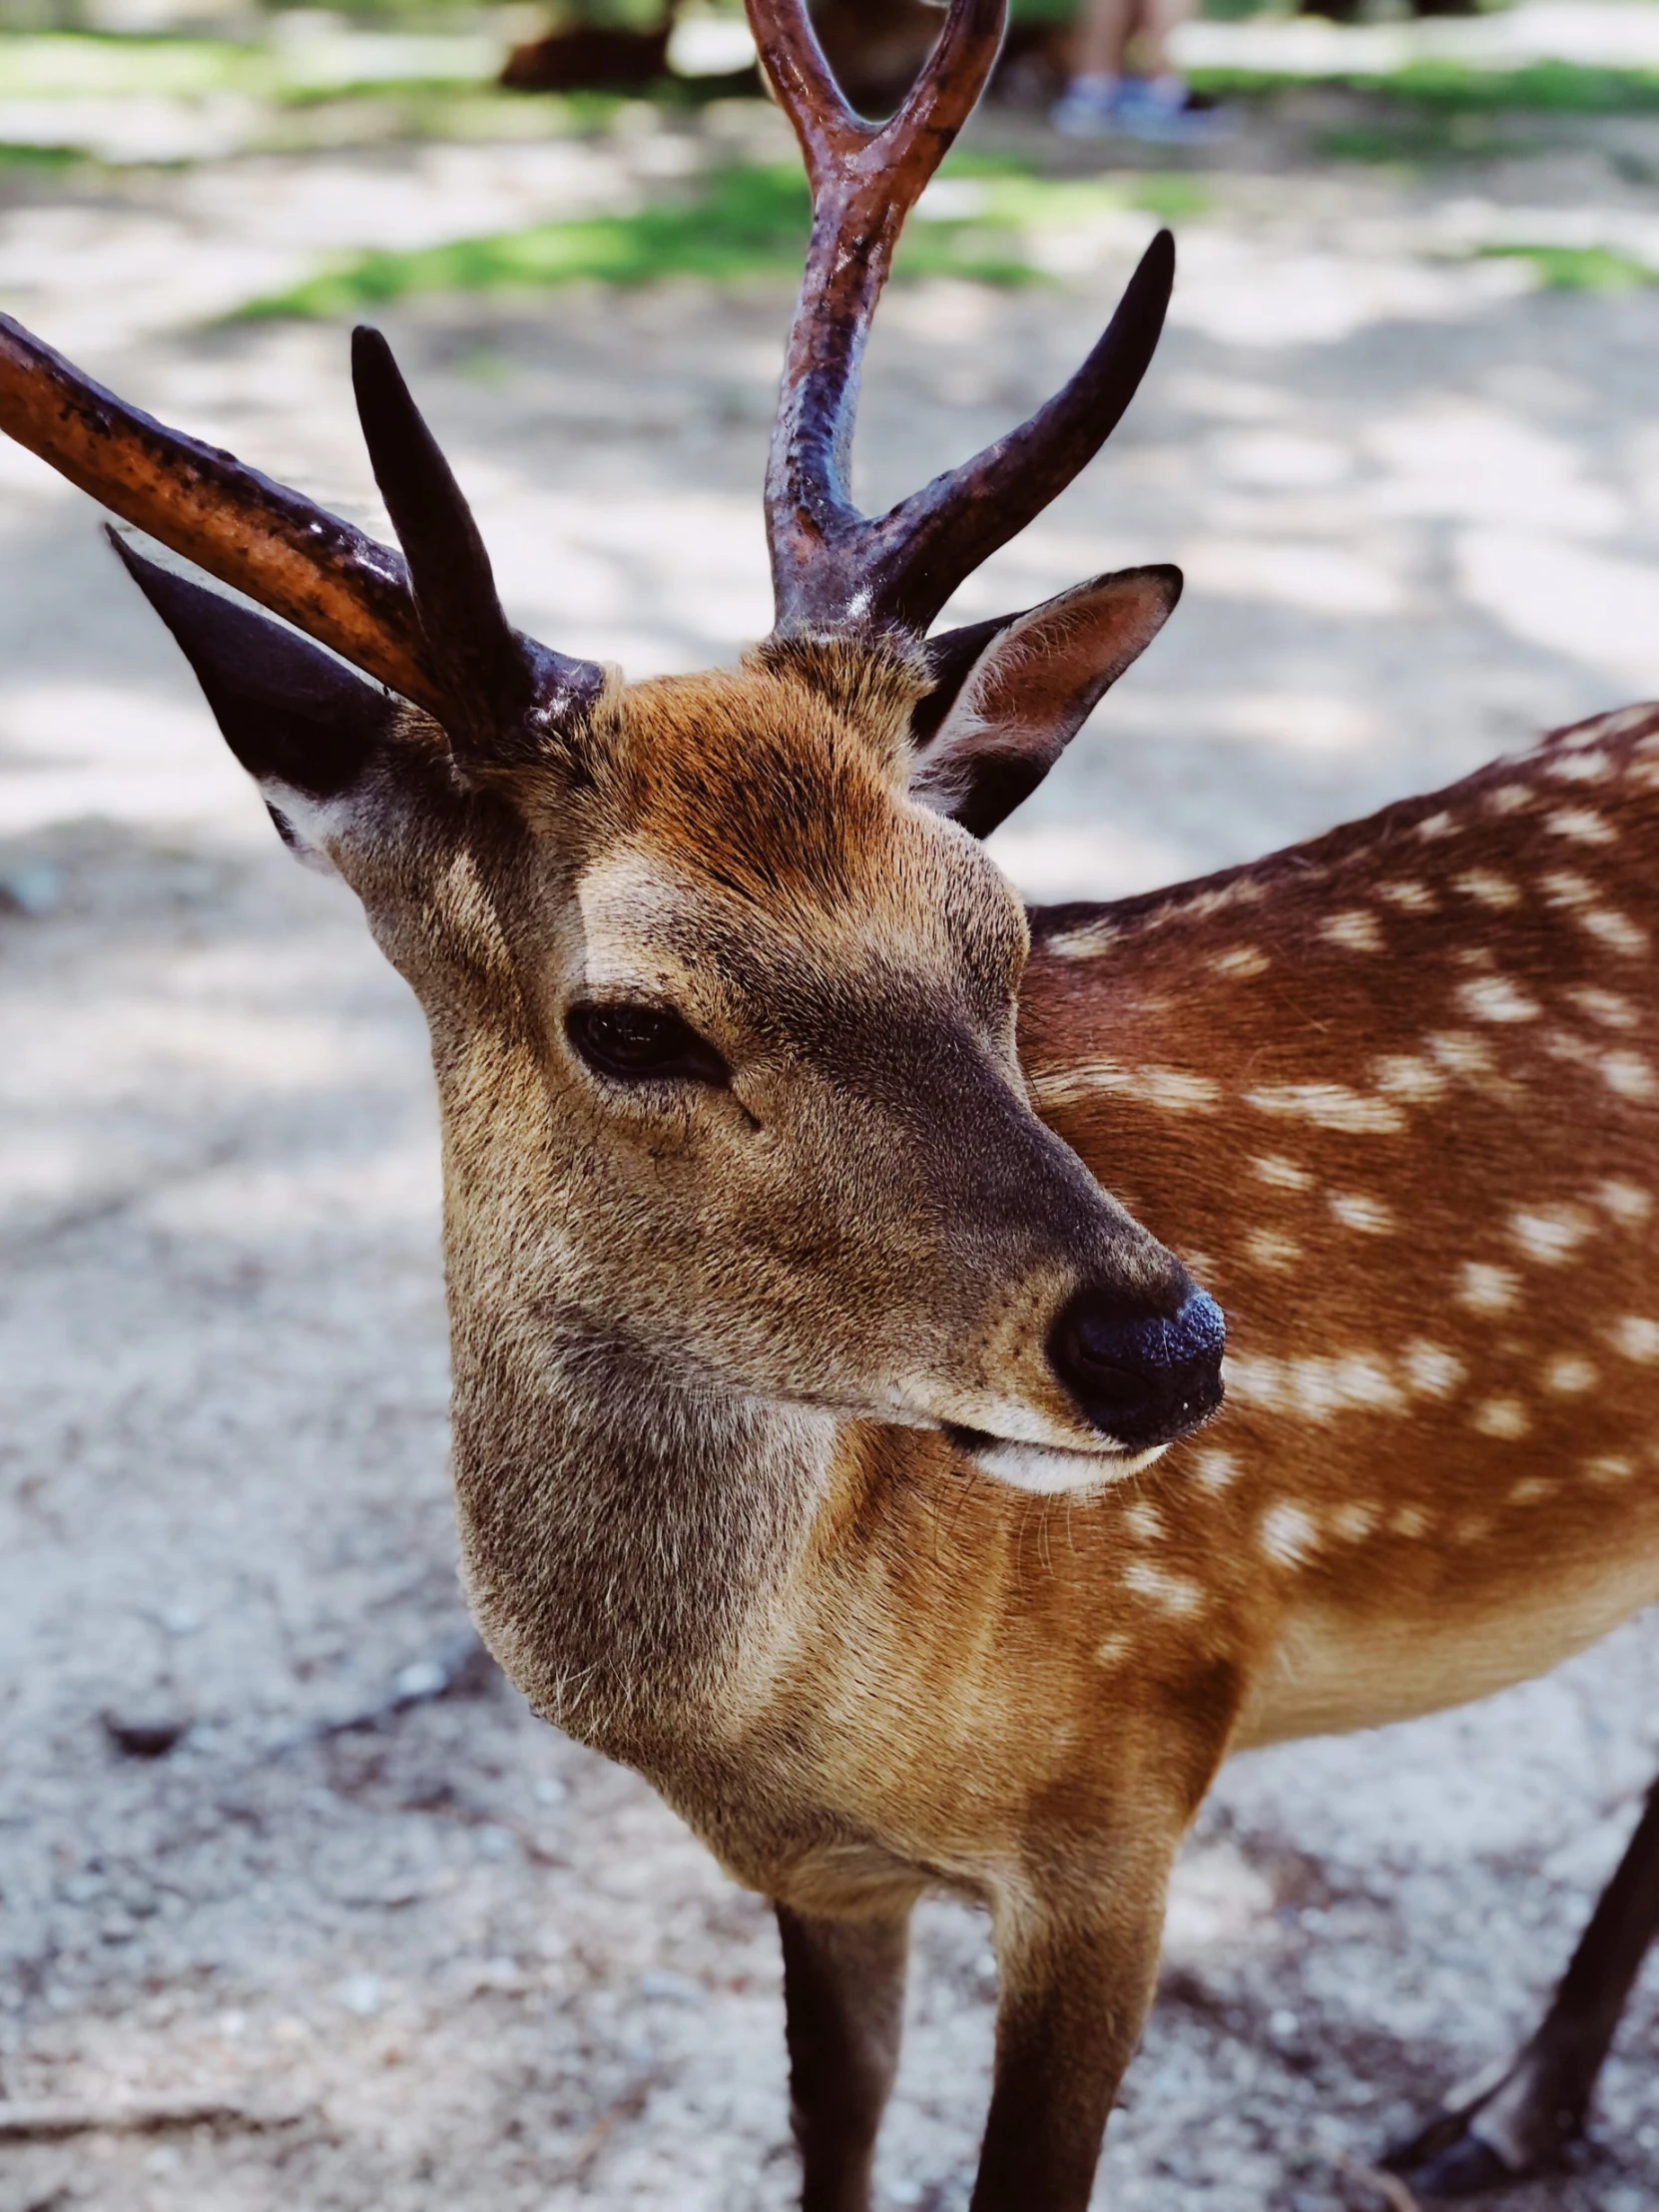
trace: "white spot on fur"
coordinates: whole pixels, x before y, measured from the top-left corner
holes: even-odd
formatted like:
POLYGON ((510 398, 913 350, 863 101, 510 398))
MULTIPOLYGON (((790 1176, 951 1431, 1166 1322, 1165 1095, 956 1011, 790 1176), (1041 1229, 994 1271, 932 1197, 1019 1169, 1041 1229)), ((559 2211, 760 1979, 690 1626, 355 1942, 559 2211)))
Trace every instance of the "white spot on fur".
POLYGON ((1319 1126, 1360 1134, 1394 1134, 1405 1126, 1401 1112, 1385 1100, 1371 1097, 1343 1085, 1320 1082, 1266 1086, 1245 1094, 1245 1102, 1265 1114, 1300 1118, 1319 1126))
POLYGON ((1456 1541, 1465 1545, 1475 1544, 1485 1539, 1491 1531, 1492 1523, 1490 1516, 1481 1514, 1463 1516, 1454 1525, 1452 1533, 1456 1541))
POLYGON ((1130 1097, 1171 1112, 1210 1112, 1221 1101, 1221 1086, 1209 1078, 1166 1067, 1138 1066, 1103 1058, 1067 1069, 1046 1072, 1031 1079, 1031 1092, 1039 1104, 1051 1107, 1078 1100, 1098 1092, 1130 1097))
POLYGON ((1346 949, 1369 954, 1380 953, 1383 948, 1382 936, 1376 914, 1363 909, 1349 909, 1326 918, 1318 927, 1320 936, 1346 949))
POLYGON ((1369 1355, 1349 1354, 1330 1359, 1306 1358, 1289 1363, 1293 1387, 1302 1409, 1318 1415, 1354 1409, 1395 1412, 1402 1409, 1402 1396, 1381 1360, 1369 1355))
POLYGON ((1200 1453, 1193 1464, 1193 1478, 1198 1484, 1210 1492, 1219 1494, 1233 1483, 1239 1472, 1238 1462, 1232 1453, 1223 1449, 1209 1448, 1200 1453))
POLYGON ((1459 986, 1457 994, 1467 1012, 1475 1018, 1494 1023, 1512 1023, 1533 1020, 1540 1011, 1538 1004, 1507 977, 1489 974, 1459 986))
POLYGON ((1580 1355, 1564 1354, 1555 1357, 1546 1366, 1543 1376, 1544 1385, 1552 1392, 1563 1395, 1581 1394, 1595 1383, 1597 1377, 1595 1367, 1580 1355))
POLYGON ((1417 879, 1402 879, 1378 885, 1379 896, 1402 911, 1412 913, 1423 913, 1437 911, 1438 902, 1427 884, 1417 879))
POLYGON ((1584 1463, 1584 1472, 1588 1481, 1597 1486, 1611 1486, 1630 1479, 1636 1471, 1633 1461, 1620 1454, 1607 1454, 1594 1457, 1584 1463))
POLYGON ((1311 1187, 1315 1179, 1310 1173, 1282 1155, 1264 1155, 1253 1158, 1252 1167, 1258 1180, 1272 1188, 1293 1191, 1302 1191, 1311 1187))
POLYGON ((1534 796, 1531 787, 1523 782, 1513 781, 1495 785, 1483 796, 1486 812, 1500 816, 1515 813, 1527 807, 1534 796))
POLYGON ((1448 1072, 1479 1084, 1488 1083, 1495 1073, 1490 1048, 1483 1038, 1464 1032, 1445 1032, 1424 1039, 1435 1061, 1448 1072))
POLYGON ((1384 1093, 1416 1103, 1428 1102, 1442 1095, 1446 1087, 1445 1075, 1424 1059, 1410 1055, 1390 1055, 1381 1059, 1375 1064, 1374 1079, 1377 1088, 1384 1093))
POLYGON ((1128 1506, 1122 1517, 1123 1527, 1139 1541, 1150 1542, 1163 1538, 1167 1532, 1163 1517, 1152 1504, 1141 1502, 1128 1506))
POLYGON ((1264 974, 1272 964, 1268 956, 1259 946, 1244 944, 1214 956, 1210 964, 1217 973, 1242 979, 1246 979, 1264 974))
POLYGON ((1619 1096, 1645 1100, 1653 1097, 1657 1088, 1651 1064, 1633 1051, 1612 1051, 1600 1057, 1599 1066, 1604 1082, 1619 1096))
POLYGON ((1651 704, 1639 704, 1596 717, 1577 730, 1566 734, 1559 742, 1564 746, 1585 746, 1597 744, 1606 739, 1632 735, 1646 728, 1654 720, 1655 710, 1651 704))
POLYGON ((1650 1364, 1659 1359, 1659 1322, 1643 1317, 1627 1316, 1620 1319, 1609 1331, 1610 1341, 1622 1356, 1636 1363, 1650 1364))
POLYGON ((1380 1518, 1379 1508, 1370 1502, 1352 1502, 1339 1507, 1331 1517, 1329 1525, 1333 1533, 1341 1539, 1354 1542, 1362 1541, 1373 1532, 1380 1518))
POLYGON ((1300 1413, 1319 1422, 1349 1411, 1395 1413, 1405 1410, 1405 1398, 1380 1359, 1370 1355, 1352 1354, 1328 1358, 1313 1357, 1287 1361, 1264 1357, 1241 1356, 1228 1362, 1226 1386, 1240 1401, 1300 1413))
POLYGON ((1518 1278, 1510 1269, 1485 1263, 1463 1263, 1455 1296, 1458 1304, 1472 1312, 1485 1315, 1504 1314, 1514 1306, 1518 1288, 1518 1278))
POLYGON ((1562 809, 1547 817, 1545 827, 1554 833, 1575 841, 1604 846, 1617 840, 1618 832, 1602 816, 1588 809, 1562 809))
POLYGON ((1519 1505, 1537 1503, 1553 1495, 1559 1486, 1554 1480, 1538 1477, 1525 1477, 1513 1484, 1508 1493, 1508 1502, 1519 1505))
POLYGON ((1332 1193, 1329 1199, 1330 1210, 1336 1219, 1347 1228, 1366 1234, 1378 1235, 1390 1233, 1395 1225, 1389 1210, 1380 1199, 1361 1193, 1332 1193))
POLYGON ((1411 1385, 1420 1393, 1433 1396, 1449 1395, 1464 1379, 1466 1371, 1463 1363, 1451 1352, 1419 1338, 1411 1342, 1404 1348, 1403 1365, 1411 1385))
POLYGON ((1588 784, 1603 781, 1615 766, 1607 753, 1591 750, 1576 752, 1561 748, 1546 758, 1543 764, 1546 774, 1555 780, 1588 784))
POLYGON ((1637 1011, 1628 1001, 1612 991, 1597 987, 1584 986, 1570 989, 1564 994, 1581 1012, 1604 1026, 1625 1029, 1636 1026, 1639 1019, 1637 1011))
POLYGON ((1519 1399, 1509 1395, 1496 1395, 1485 1400, 1471 1413, 1471 1424, 1480 1432, 1495 1439, 1510 1440, 1526 1435, 1530 1428, 1530 1417, 1519 1399))
POLYGON ((1412 1505, 1400 1507, 1393 1515, 1388 1524, 1391 1532, 1409 1540, 1422 1538, 1431 1526, 1430 1517, 1422 1508, 1412 1505))
POLYGON ((1125 1568, 1122 1578, 1124 1586, 1150 1599, 1163 1610, 1175 1617, 1188 1617, 1200 1609, 1205 1595, 1200 1586, 1187 1578, 1167 1573, 1143 1561, 1135 1561, 1125 1568))
POLYGON ((1259 1529, 1261 1546, 1268 1556, 1281 1564, 1292 1567, 1302 1564, 1318 1549, 1319 1539, 1315 1521, 1302 1507, 1283 1501, 1271 1507, 1263 1514, 1259 1529))
POLYGON ((1626 1181, 1610 1179, 1601 1183, 1594 1194, 1598 1202, 1620 1226, 1628 1228, 1638 1227, 1647 1221, 1654 1207, 1651 1193, 1626 1181))
POLYGON ((1441 811, 1425 818, 1416 826, 1415 833, 1420 840, 1431 841, 1439 839, 1456 832, 1462 827, 1455 818, 1448 813, 1441 811))
POLYGON ((1509 1219, 1510 1235, 1530 1259, 1545 1265, 1562 1265, 1593 1232, 1595 1225, 1589 1216, 1579 1207, 1562 1205, 1543 1209, 1516 1211, 1509 1219))
POLYGON ((1510 909, 1520 902, 1521 893, 1517 885, 1509 879, 1489 870, 1476 868, 1464 872, 1453 878, 1453 887, 1482 905, 1494 910, 1510 909))
POLYGON ((1578 916, 1582 926, 1587 932, 1616 952, 1629 956, 1635 956, 1646 951, 1649 941, 1647 931, 1613 909, 1597 907, 1586 910, 1578 916))
POLYGON ((1245 1257, 1253 1265, 1267 1269, 1282 1270, 1293 1266, 1302 1258, 1302 1248, 1293 1238, 1264 1230, 1253 1230, 1245 1241, 1245 1257))
POLYGON ((1117 941, 1123 933, 1120 925, 1110 921, 1093 921, 1068 931, 1060 932, 1046 940, 1044 949, 1056 958, 1081 959, 1095 956, 1117 941))
POLYGON ((1096 1648, 1095 1657, 1098 1663, 1107 1666, 1116 1665, 1128 1657, 1133 1649, 1133 1639, 1121 1634, 1107 1636, 1096 1648))
POLYGON ((1618 912, 1597 903, 1597 888, 1581 875, 1560 869, 1542 877, 1540 887, 1549 904, 1567 910, 1584 930, 1615 951, 1632 957, 1644 951, 1648 943, 1648 932, 1618 912))

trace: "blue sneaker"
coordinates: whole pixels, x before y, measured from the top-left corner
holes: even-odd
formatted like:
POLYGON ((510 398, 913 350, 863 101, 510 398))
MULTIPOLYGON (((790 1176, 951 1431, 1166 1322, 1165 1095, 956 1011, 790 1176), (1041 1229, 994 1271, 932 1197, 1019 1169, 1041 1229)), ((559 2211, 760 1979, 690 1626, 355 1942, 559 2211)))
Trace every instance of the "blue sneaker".
POLYGON ((1049 119, 1052 127, 1062 135, 1077 138, 1096 138, 1110 135, 1116 130, 1118 105, 1127 87, 1127 80, 1111 75, 1091 76, 1072 78, 1061 98, 1051 107, 1049 119))
POLYGON ((1196 146, 1215 143, 1230 135, 1235 125, 1232 113, 1205 95, 1193 92, 1182 77, 1172 75, 1154 79, 1132 78, 1123 81, 1114 105, 1114 129, 1145 142, 1196 146))

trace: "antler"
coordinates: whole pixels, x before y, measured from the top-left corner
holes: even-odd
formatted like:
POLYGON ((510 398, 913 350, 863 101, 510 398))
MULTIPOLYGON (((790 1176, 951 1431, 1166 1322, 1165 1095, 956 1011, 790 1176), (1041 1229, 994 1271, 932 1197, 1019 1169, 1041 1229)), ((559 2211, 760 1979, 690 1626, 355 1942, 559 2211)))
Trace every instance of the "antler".
POLYGON ((377 477, 410 562, 301 495, 121 401, 8 317, 0 316, 0 428, 121 516, 434 715, 469 754, 520 750, 537 728, 583 706, 604 680, 598 667, 559 655, 510 629, 496 599, 488 559, 463 499, 377 332, 358 332, 355 347, 359 406, 377 477))
POLYGON ((779 635, 893 627, 923 634, 961 581, 1051 502, 1104 444, 1132 397, 1156 347, 1174 278, 1174 240, 1161 231, 1143 258, 1105 333, 1071 381, 1027 422, 874 520, 860 515, 849 498, 848 465, 863 347, 903 221, 971 112, 993 67, 1003 28, 1006 0, 954 0, 932 56, 899 112, 883 126, 869 125, 851 113, 829 71, 802 0, 746 0, 767 74, 803 145, 815 210, 803 285, 789 344, 766 493, 779 635))
POLYGON ((563 656, 512 629, 497 597, 488 553, 453 474, 410 394, 382 333, 359 325, 352 335, 352 373, 359 418, 378 485, 408 560, 408 584, 431 665, 447 707, 440 716, 458 748, 474 756, 504 760, 535 752, 545 729, 588 707, 604 680, 598 665, 563 656))
POLYGON ((442 695, 430 671, 401 556, 284 486, 121 401, 9 317, 0 316, 0 428, 122 517, 435 714, 443 711, 442 695))

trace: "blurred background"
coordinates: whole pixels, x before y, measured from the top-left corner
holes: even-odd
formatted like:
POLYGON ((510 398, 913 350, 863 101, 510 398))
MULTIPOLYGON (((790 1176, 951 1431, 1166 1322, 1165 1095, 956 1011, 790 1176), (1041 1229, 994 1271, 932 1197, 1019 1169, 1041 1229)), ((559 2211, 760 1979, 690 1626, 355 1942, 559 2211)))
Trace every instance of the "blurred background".
MULTIPOLYGON (((284 858, 172 649, 102 546, 94 508, 17 448, 0 452, 0 2210, 779 2212, 792 2201, 775 1941, 763 1907, 734 1892, 647 1791, 536 1725, 468 1641, 447 1510, 435 1135, 420 1022, 343 892, 284 858)), ((1033 897, 1113 895, 1238 859, 1454 777, 1549 726, 1659 690, 1659 7, 1550 0, 1451 15, 1333 0, 1313 14, 1214 0, 1173 51, 1223 133, 1181 144, 1056 132, 1071 9, 1022 3, 1002 80, 912 222, 872 345, 857 464, 865 504, 884 504, 1039 404, 1090 344, 1153 228, 1175 225, 1182 274, 1159 361, 1103 460, 960 595, 959 619, 1001 611, 1115 564, 1176 559, 1190 579, 1180 614, 995 847, 1033 897)), ((806 214, 793 143, 759 88, 740 12, 716 5, 273 10, 229 0, 0 0, 0 304, 110 384, 385 534, 348 402, 345 330, 365 315, 385 327, 478 512, 514 617, 550 641, 642 674, 728 660, 770 621, 758 488, 806 214)), ((1655 1626, 1641 1621, 1555 1677, 1464 1714, 1243 1760, 1225 1776, 1179 1876, 1161 2001, 1109 2145, 1100 2197, 1125 2212, 1401 2212, 1367 2169, 1388 2136, 1527 2029, 1659 1764, 1655 1626)), ((882 2206, 960 2207, 983 2105, 993 1978, 982 1925, 944 1905, 923 1916, 911 2040, 882 2162, 882 2206)), ((1509 2201, 1529 2212, 1643 2212, 1659 2200, 1658 1982, 1635 1997, 1581 2169, 1509 2201)), ((935 19, 896 1, 825 14, 868 99, 890 97, 935 19)))

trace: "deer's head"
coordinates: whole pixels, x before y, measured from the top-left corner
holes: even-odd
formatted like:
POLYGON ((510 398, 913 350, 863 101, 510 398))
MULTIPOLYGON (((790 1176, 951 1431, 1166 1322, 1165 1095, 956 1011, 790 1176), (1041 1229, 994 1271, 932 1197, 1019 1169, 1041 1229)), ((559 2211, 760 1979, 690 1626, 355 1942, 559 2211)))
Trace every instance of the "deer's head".
POLYGON ((901 113, 880 130, 854 119, 830 81, 798 0, 750 0, 763 52, 808 155, 816 212, 767 487, 778 627, 735 671, 637 684, 529 641, 509 627, 463 498, 377 333, 357 332, 353 363, 360 418, 403 558, 229 459, 128 409, 12 325, 0 337, 0 423, 134 522, 286 620, 279 624, 122 546, 118 549, 191 660, 221 726, 290 846, 345 877, 430 1019, 445 1115, 457 1294, 541 1314, 710 1387, 948 1429, 992 1473, 1041 1489, 1108 1477, 1197 1423, 1219 1402, 1220 1314, 1031 1112, 1014 1049, 1015 1010, 1028 937, 1019 901, 976 841, 1037 784, 1110 684, 1158 632, 1180 589, 1167 567, 1104 575, 1028 612, 929 637, 954 587, 1072 479, 1122 415, 1156 344, 1174 267, 1167 235, 1151 248, 1103 339, 1070 384, 1023 427, 874 520, 851 507, 845 468, 862 343, 903 217, 974 103, 1001 34, 1002 0, 955 0, 936 54, 901 113))

